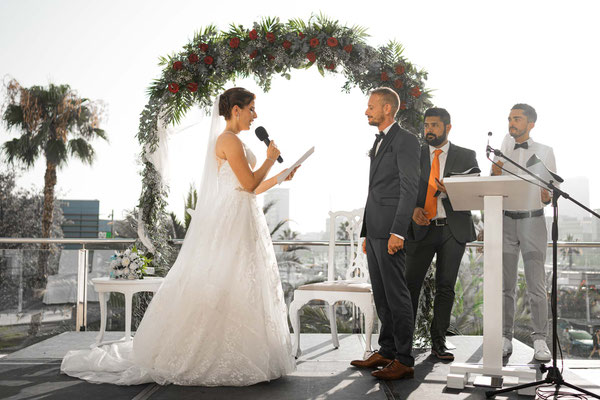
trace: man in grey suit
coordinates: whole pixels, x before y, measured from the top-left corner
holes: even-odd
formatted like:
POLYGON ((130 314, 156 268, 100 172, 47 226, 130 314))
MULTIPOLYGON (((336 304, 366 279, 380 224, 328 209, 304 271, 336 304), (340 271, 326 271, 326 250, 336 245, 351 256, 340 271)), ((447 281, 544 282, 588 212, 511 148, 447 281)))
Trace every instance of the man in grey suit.
POLYGON ((443 360, 454 361, 454 356, 446 347, 446 332, 449 326, 451 313, 455 295, 454 289, 461 261, 467 242, 476 240, 471 211, 454 211, 446 192, 442 179, 454 173, 461 173, 478 168, 475 151, 449 143, 448 136, 452 126, 450 114, 444 108, 431 108, 425 112, 424 135, 427 142, 421 149, 421 171, 417 204, 414 210, 406 244, 406 278, 412 301, 413 313, 415 320, 422 285, 433 258, 436 254, 435 293, 433 319, 430 330, 432 342, 432 354, 443 360))
POLYGON ((416 202, 419 174, 419 143, 416 136, 400 127, 395 120, 400 101, 397 93, 388 88, 379 88, 372 91, 365 114, 371 126, 377 126, 380 131, 370 152, 371 159, 368 195, 364 215, 361 236, 367 238, 363 243, 363 250, 367 255, 367 259, 375 304, 381 324, 379 340, 380 349, 365 360, 354 360, 351 364, 358 367, 374 368, 381 366, 385 368, 371 372, 373 376, 386 380, 414 377, 414 360, 411 354, 414 325, 410 297, 405 277, 405 259, 404 242, 416 202))

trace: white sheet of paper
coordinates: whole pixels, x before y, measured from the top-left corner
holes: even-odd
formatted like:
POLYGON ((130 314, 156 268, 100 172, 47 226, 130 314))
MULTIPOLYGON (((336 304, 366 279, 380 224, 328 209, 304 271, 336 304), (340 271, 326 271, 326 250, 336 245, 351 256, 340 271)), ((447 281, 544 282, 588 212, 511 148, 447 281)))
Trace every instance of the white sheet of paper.
POLYGON ((315 147, 314 146, 307 151, 307 152, 282 174, 278 176, 277 183, 279 184, 283 182, 295 168, 303 163, 314 151, 315 147))

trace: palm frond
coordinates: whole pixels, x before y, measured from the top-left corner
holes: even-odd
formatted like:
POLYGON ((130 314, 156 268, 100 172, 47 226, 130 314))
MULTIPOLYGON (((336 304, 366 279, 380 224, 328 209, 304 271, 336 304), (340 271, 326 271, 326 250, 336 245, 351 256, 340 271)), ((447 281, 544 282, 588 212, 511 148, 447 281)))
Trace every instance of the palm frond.
POLYGON ((278 32, 281 24, 280 23, 280 19, 277 17, 263 17, 259 24, 263 33, 270 32, 274 32, 274 33, 278 32))
POLYGON ((5 154, 7 163, 13 165, 19 163, 24 164, 27 168, 32 167, 40 154, 42 148, 35 146, 30 146, 30 135, 24 135, 19 138, 13 139, 4 143, 3 147, 3 151, 5 154))
POLYGON ((53 139, 48 140, 44 149, 44 154, 48 162, 53 164, 59 166, 66 163, 67 157, 67 147, 64 141, 57 139, 51 138, 53 139))
POLYGON ((96 136, 108 142, 109 140, 106 134, 105 130, 98 128, 94 128, 92 129, 96 136))
POLYGON ((14 104, 8 104, 2 118, 5 124, 8 129, 14 128, 18 128, 22 129, 25 128, 24 116, 22 108, 18 105, 14 104))
POLYGON ((271 231, 270 234, 272 236, 283 226, 288 222, 287 218, 286 220, 279 221, 271 231))
POLYGON ((245 28, 241 25, 237 25, 233 23, 231 23, 229 27, 229 30, 227 34, 232 37, 241 37, 245 36, 246 32, 245 28))
POLYGON ((75 157, 79 159, 83 162, 91 165, 94 159, 95 153, 93 148, 85 139, 81 138, 78 138, 69 140, 68 147, 70 155, 75 157))
POLYGON ((307 30, 307 24, 304 20, 299 18, 294 18, 296 19, 292 19, 288 20, 287 24, 288 26, 291 30, 295 30, 299 32, 303 32, 307 30))
POLYGON ((275 205, 277 201, 276 200, 273 200, 266 202, 263 206, 262 210, 265 215, 269 212, 271 208, 275 205))

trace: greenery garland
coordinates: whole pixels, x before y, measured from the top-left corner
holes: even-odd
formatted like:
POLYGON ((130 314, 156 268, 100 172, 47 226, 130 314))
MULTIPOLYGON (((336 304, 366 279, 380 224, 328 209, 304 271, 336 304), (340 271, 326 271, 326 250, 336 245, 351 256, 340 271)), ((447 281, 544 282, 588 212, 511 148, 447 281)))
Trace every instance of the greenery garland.
POLYGON ((166 198, 169 190, 163 185, 160 174, 146 157, 157 149, 159 142, 157 131, 159 120, 176 125, 194 104, 209 111, 214 98, 223 91, 226 84, 236 78, 253 76, 264 92, 270 89, 272 77, 278 74, 290 80, 291 69, 306 69, 315 66, 322 75, 341 73, 348 79, 342 89, 348 93, 353 86, 366 93, 377 87, 385 86, 397 91, 401 101, 397 118, 404 127, 416 133, 421 131, 424 110, 431 106, 429 92, 424 88, 427 72, 417 68, 402 56, 403 47, 393 40, 383 47, 375 48, 365 43, 366 29, 357 26, 347 27, 322 15, 314 15, 306 21, 296 18, 283 23, 277 18, 265 18, 248 29, 232 23, 228 31, 219 31, 212 25, 203 29, 179 52, 160 59, 160 64, 164 67, 162 76, 154 81, 149 89, 149 102, 142 113, 137 138, 142 146, 143 178, 139 206, 142 221, 147 234, 154 246, 153 264, 159 272, 167 273, 172 252, 168 242, 168 230, 166 226, 166 198))

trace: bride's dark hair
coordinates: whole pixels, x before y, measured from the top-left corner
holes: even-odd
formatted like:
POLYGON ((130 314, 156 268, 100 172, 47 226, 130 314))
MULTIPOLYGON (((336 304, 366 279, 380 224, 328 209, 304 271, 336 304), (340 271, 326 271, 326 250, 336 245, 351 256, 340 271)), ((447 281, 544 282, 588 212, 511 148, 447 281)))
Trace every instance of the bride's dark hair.
POLYGON ((231 118, 231 111, 233 107, 237 105, 238 107, 243 108, 250 104, 255 98, 255 95, 249 91, 243 88, 239 87, 235 87, 227 90, 219 96, 219 115, 224 116, 227 121, 231 118))

